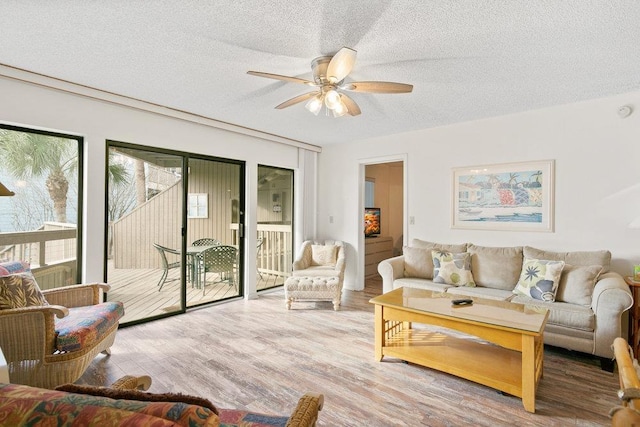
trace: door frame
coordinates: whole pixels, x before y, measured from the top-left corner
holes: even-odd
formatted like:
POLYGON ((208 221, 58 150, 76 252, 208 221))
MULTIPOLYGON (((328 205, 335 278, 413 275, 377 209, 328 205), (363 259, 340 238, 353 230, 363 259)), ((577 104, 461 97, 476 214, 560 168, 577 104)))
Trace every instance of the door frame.
MULTIPOLYGON (((361 223, 362 221, 361 217, 365 207, 365 188, 366 166, 371 165, 400 162, 403 164, 403 224, 403 245, 407 245, 408 237, 408 223, 407 219, 408 207, 408 202, 407 198, 408 190, 407 185, 408 153, 401 153, 399 154, 377 157, 366 158, 358 160, 359 166, 359 182, 358 213, 361 223)), ((365 237, 361 227, 361 232, 358 233, 358 253, 357 283, 356 290, 363 290, 365 283, 365 237)))

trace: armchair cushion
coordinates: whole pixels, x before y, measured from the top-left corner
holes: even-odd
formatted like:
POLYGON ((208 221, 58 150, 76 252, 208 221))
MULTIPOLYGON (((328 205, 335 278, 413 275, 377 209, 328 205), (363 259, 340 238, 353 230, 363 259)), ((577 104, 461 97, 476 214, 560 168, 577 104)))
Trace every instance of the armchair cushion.
POLYGON ((55 321, 55 327, 57 334, 56 345, 56 349, 62 352, 76 351, 91 345, 103 338, 119 320, 124 314, 123 302, 106 302, 95 305, 71 308, 69 308, 69 315, 55 321))
POLYGON ((24 272, 0 277, 0 310, 36 306, 49 305, 37 284, 33 275, 29 272, 24 272))

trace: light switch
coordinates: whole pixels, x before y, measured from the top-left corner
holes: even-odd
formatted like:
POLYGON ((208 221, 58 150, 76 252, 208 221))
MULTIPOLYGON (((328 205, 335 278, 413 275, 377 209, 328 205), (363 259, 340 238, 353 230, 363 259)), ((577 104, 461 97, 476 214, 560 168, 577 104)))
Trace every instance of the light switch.
POLYGON ((410 216, 409 219, 410 226, 411 225, 415 225, 415 218, 414 216, 410 216))

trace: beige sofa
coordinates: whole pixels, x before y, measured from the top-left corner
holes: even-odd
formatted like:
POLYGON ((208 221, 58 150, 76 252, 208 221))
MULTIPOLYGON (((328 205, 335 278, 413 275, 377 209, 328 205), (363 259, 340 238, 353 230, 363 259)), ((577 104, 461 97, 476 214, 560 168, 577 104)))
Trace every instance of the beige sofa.
POLYGON ((545 330, 544 340, 546 344, 595 355, 602 358, 604 369, 606 360, 610 360, 614 357, 612 345, 615 338, 623 335, 626 330, 622 321, 623 312, 629 309, 633 302, 631 292, 620 274, 610 271, 610 251, 550 252, 526 246, 506 247, 485 247, 472 244, 443 244, 414 239, 411 245, 404 248, 403 255, 379 262, 378 270, 383 280, 383 293, 399 287, 412 287, 445 292, 466 297, 477 297, 540 305, 549 309, 550 314, 545 330), (554 302, 550 302, 514 293, 514 289, 521 279, 523 264, 525 260, 539 260, 562 261, 561 272, 554 302), (465 286, 443 283, 441 274, 434 280, 433 250, 454 253, 469 253, 463 257, 469 261, 473 282, 465 286))

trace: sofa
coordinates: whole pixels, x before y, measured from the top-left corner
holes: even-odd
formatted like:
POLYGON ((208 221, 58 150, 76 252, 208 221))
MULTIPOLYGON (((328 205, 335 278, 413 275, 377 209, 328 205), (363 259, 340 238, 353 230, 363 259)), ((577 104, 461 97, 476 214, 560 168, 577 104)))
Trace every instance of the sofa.
POLYGON ((125 376, 109 387, 99 387, 70 384, 59 385, 55 390, 39 388, 17 384, 0 384, 0 426, 20 426, 24 425, 37 426, 98 426, 102 427, 119 426, 190 426, 231 427, 235 426, 252 427, 309 427, 314 426, 323 403, 323 395, 307 393, 300 400, 290 416, 276 416, 240 410, 218 408, 205 398, 175 393, 155 394, 142 391, 149 387, 151 380, 148 376, 141 377, 125 376))
POLYGON ((622 336, 626 330, 623 320, 623 313, 633 305, 633 297, 621 274, 610 271, 611 252, 605 250, 593 251, 555 252, 543 250, 528 246, 490 247, 471 244, 446 244, 414 239, 409 246, 403 247, 403 255, 379 262, 378 270, 383 282, 383 292, 388 292, 399 287, 412 287, 458 295, 462 298, 486 298, 544 307, 550 311, 544 334, 544 343, 601 357, 603 368, 610 369, 614 355, 612 345, 615 338, 622 336))

